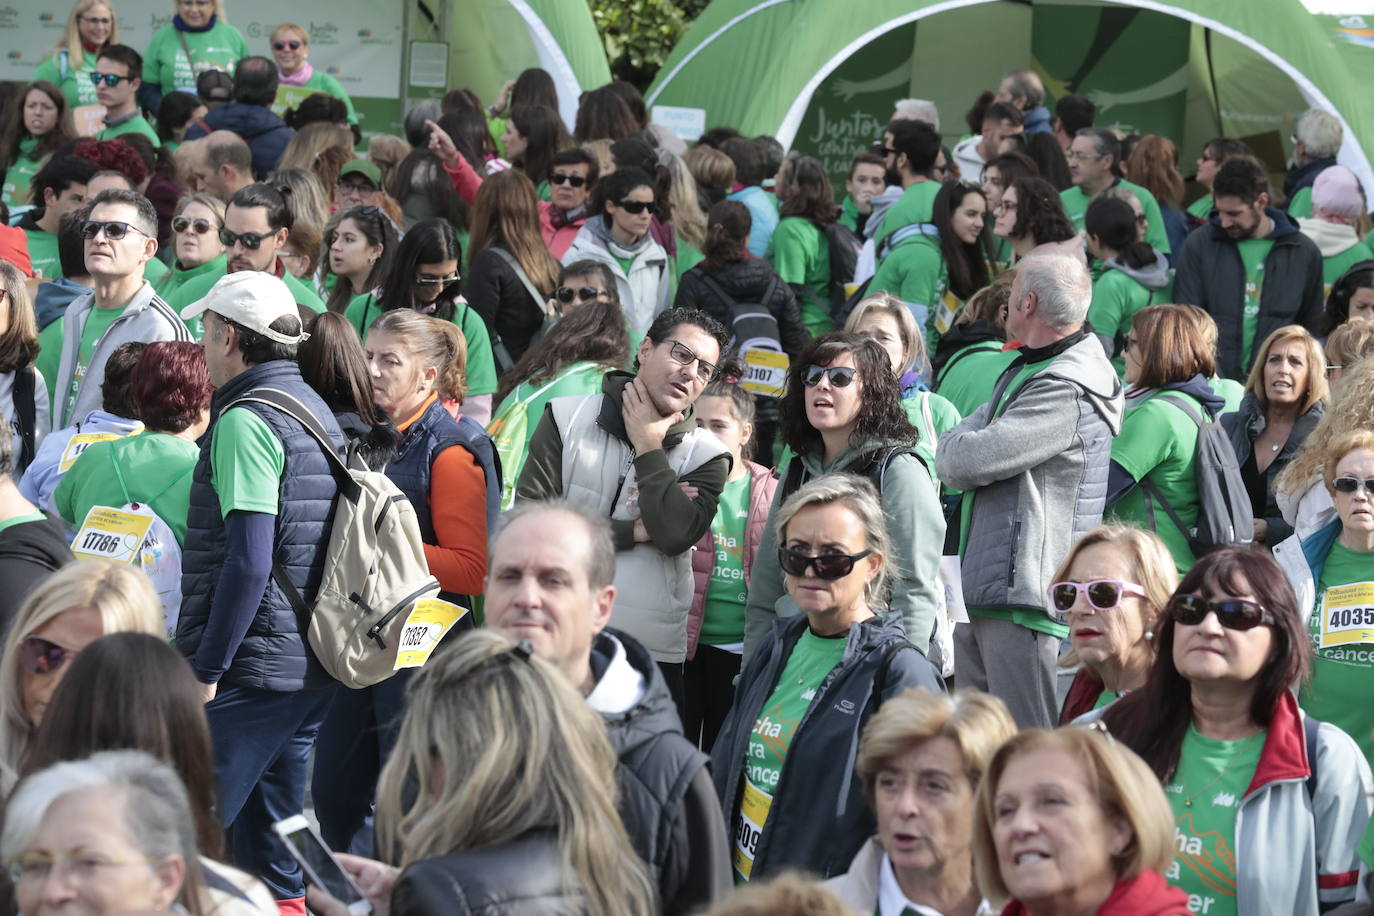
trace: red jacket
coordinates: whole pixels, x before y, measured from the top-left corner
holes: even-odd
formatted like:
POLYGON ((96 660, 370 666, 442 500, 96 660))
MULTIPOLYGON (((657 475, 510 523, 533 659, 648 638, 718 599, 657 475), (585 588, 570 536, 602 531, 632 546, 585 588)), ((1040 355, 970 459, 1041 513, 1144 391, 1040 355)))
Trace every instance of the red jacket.
MULTIPOLYGON (((1190 916, 1187 895, 1180 889, 1167 885, 1165 881, 1157 872, 1147 869, 1134 878, 1119 881, 1109 896, 1097 911, 1100 916, 1190 916)), ((1000 916, 1025 916, 1028 912, 1021 902, 1013 900, 1004 907, 1000 916)))
MULTIPOLYGON (((755 463, 746 461, 750 476, 749 512, 745 533, 744 558, 744 572, 746 588, 749 582, 755 553, 767 524, 778 480, 770 470, 755 463)), ((687 622, 688 647, 686 656, 689 660, 694 657, 704 617, 704 603, 714 564, 714 528, 708 530, 693 549, 691 561, 695 588, 687 622)))
POLYGON ((1077 673, 1066 695, 1059 721, 1060 726, 1070 724, 1079 716, 1092 711, 1102 692, 1105 688, 1103 682, 1086 667, 1082 667, 1077 673))

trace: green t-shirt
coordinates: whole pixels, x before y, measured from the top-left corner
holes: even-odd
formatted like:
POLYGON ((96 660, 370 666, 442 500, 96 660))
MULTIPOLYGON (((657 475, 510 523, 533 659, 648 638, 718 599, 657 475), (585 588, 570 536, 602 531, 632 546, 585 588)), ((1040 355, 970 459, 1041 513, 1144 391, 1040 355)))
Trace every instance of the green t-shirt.
POLYGON ((141 113, 136 112, 132 118, 114 126, 105 128, 97 134, 97 139, 102 140, 114 139, 120 136, 133 133, 140 134, 148 138, 155 149, 161 145, 161 140, 158 136, 156 131, 141 113))
POLYGON ((144 266, 143 276, 146 281, 147 279, 156 289, 157 283, 170 274, 170 268, 157 257, 150 257, 144 266))
POLYGON ((628 278, 636 258, 635 256, 625 257, 621 257, 612 253, 612 256, 621 267, 623 275, 628 278))
POLYGON ((64 277, 60 261, 57 235, 37 228, 25 230, 31 264, 36 276, 51 280, 64 277))
MULTIPOLYGON (((1137 312, 1151 303, 1153 292, 1123 271, 1109 268, 1104 270, 1093 284, 1091 303, 1087 317, 1095 332, 1115 341, 1123 341, 1137 312)), ((1123 376, 1125 369, 1124 356, 1117 355, 1111 361, 1118 374, 1123 376)))
POLYGON ((358 333, 360 340, 365 340, 367 332, 371 325, 383 312, 382 306, 373 293, 361 293, 351 298, 343 314, 345 318, 355 329, 358 333))
POLYGON ((283 115, 286 109, 298 107, 305 98, 318 93, 328 94, 344 102, 347 112, 347 120, 349 124, 358 124, 358 119, 351 98, 336 78, 316 67, 310 78, 300 86, 290 86, 279 82, 277 94, 270 109, 277 115, 283 115))
POLYGON ((859 233, 858 222, 860 214, 852 195, 847 194, 840 206, 838 220, 839 224, 856 233, 859 233))
POLYGON ((251 53, 241 33, 223 20, 219 20, 205 32, 180 32, 171 24, 162 27, 153 34, 144 57, 144 81, 161 89, 164 94, 179 89, 194 92, 197 75, 208 70, 219 70, 232 74, 238 61, 251 53))
MULTIPOLYGON (((1043 609, 1014 607, 984 608, 968 607, 968 613, 987 618, 1009 621, 1021 626, 1062 639, 1067 637, 1069 631, 1067 625, 1054 620, 1047 615, 1043 609)), ((1005 389, 998 403, 994 405, 993 416, 998 416, 1017 391, 1037 372, 1041 371, 1051 362, 1053 358, 1034 363, 1028 363, 1019 368, 1005 389)), ((965 555, 976 491, 965 492, 961 505, 960 557, 965 555)))
POLYGON ((704 256, 698 248, 678 235, 676 239, 676 256, 674 266, 674 279, 679 282, 683 274, 704 260, 704 256))
POLYGON ((162 433, 145 432, 109 442, 94 443, 85 450, 62 478, 53 498, 59 513, 71 525, 80 525, 92 507, 98 505, 118 507, 130 502, 146 503, 172 531, 179 545, 184 544, 190 500, 191 474, 198 460, 199 450, 193 442, 162 433))
POLYGON ((937 376, 934 389, 951 403, 961 416, 968 417, 989 400, 999 376, 1017 357, 1017 351, 1003 349, 1003 343, 996 341, 983 341, 965 346, 951 356, 937 376))
POLYGON ((1374 707, 1365 705, 1374 683, 1374 555, 1353 550, 1334 542, 1326 557, 1317 587, 1317 598, 1308 625, 1314 656, 1311 681, 1300 692, 1300 703, 1311 716, 1338 726, 1357 741, 1367 760, 1374 759, 1374 707))
MULTIPOLYGON (((227 259, 218 270, 207 270, 185 281, 168 297, 162 297, 178 314, 185 308, 204 298, 218 280, 224 276, 227 270, 227 259)), ((317 292, 285 270, 279 277, 291 292, 296 302, 318 313, 324 311, 324 303, 317 292)), ((201 317, 185 320, 188 328, 196 339, 200 338, 202 331, 201 317)))
POLYGON ((1205 221, 1209 219, 1211 213, 1215 207, 1214 198, 1209 194, 1205 194, 1204 196, 1195 201, 1187 208, 1187 212, 1197 219, 1205 221))
POLYGON ((58 85, 67 99, 69 108, 87 105, 98 105, 99 101, 95 86, 89 77, 98 60, 98 52, 82 50, 81 61, 72 60, 69 54, 61 52, 47 55, 38 66, 34 76, 34 80, 47 80, 58 85), (67 75, 63 76, 63 61, 65 57, 67 75))
MULTIPOLYGON (((1144 188, 1123 179, 1119 179, 1112 185, 1128 189, 1140 202, 1147 221, 1145 240, 1160 253, 1168 254, 1171 250, 1165 225, 1158 203, 1151 192, 1144 188)), ((1087 194, 1079 186, 1073 186, 1060 193, 1066 213, 1079 231, 1083 232, 1086 210, 1094 195, 1087 194)))
POLYGON ((938 240, 929 236, 916 236, 898 244, 880 264, 868 288, 870 292, 885 291, 905 301, 927 338, 929 350, 933 351, 931 340, 938 340, 939 334, 936 330, 937 316, 943 320, 946 330, 952 320, 951 311, 957 314, 957 310, 943 304, 948 285, 947 267, 939 248, 938 240))
POLYGON ((285 462, 284 448, 265 422, 245 407, 233 407, 223 412, 212 429, 210 461, 212 485, 216 491, 223 517, 236 510, 277 515, 280 482, 285 462))
POLYGON ((183 268, 177 260, 172 266, 154 285, 156 293, 165 301, 170 302, 170 297, 185 284, 199 277, 214 274, 217 278, 227 271, 227 255, 223 254, 199 266, 191 268, 183 268))
POLYGON ((902 195, 883 215, 881 224, 874 236, 880 263, 883 258, 882 244, 888 235, 907 225, 919 223, 930 223, 933 218, 933 202, 941 187, 941 182, 933 181, 918 182, 905 189, 902 195))
POLYGON ((918 438, 915 449, 916 454, 922 458, 934 484, 938 486, 939 482, 935 475, 936 444, 940 435, 958 425, 962 418, 955 406, 943 396, 929 391, 917 390, 903 397, 902 404, 909 420, 918 429, 918 438))
POLYGON ((737 883, 748 882, 752 868, 753 852, 766 821, 790 745, 799 725, 823 681, 842 658, 847 644, 847 633, 831 638, 816 636, 808 627, 797 642, 782 671, 775 688, 760 711, 749 738, 737 814, 737 827, 732 858, 737 883))
POLYGON ((1236 817, 1242 797, 1252 781, 1265 742, 1265 731, 1238 741, 1224 741, 1204 737, 1190 724, 1182 745, 1177 770, 1165 789, 1175 820, 1174 834, 1175 856, 1165 879, 1189 895, 1189 908, 1195 913, 1211 916, 1236 916, 1237 845, 1235 835, 1236 817))
POLYGON ((1312 186, 1309 185, 1295 192, 1289 203, 1287 211, 1289 215, 1295 219, 1300 218, 1310 218, 1313 212, 1312 195, 1312 186))
POLYGON ((721 493, 711 531, 714 548, 714 561, 705 597, 703 622, 700 633, 700 643, 713 646, 742 644, 744 636, 744 618, 747 596, 744 559, 747 530, 751 476, 746 473, 737 480, 727 481, 721 493))
POLYGON ((828 244, 824 233, 808 220, 801 217, 787 217, 780 220, 772 236, 767 257, 783 282, 805 287, 805 296, 801 306, 802 323, 813 337, 834 329, 829 306, 830 269, 828 244))
MULTIPOLYGON (((54 417, 54 429, 66 426, 86 372, 96 346, 109 328, 124 312, 123 308, 97 308, 90 309, 83 326, 70 388, 61 406, 60 417, 54 417)), ((58 321, 53 323, 60 328, 62 321, 58 321)), ((57 333, 60 339, 61 331, 57 333)), ((49 384, 55 384, 55 379, 49 384)))
POLYGON ((1124 694, 1120 692, 1111 691, 1104 689, 1099 695, 1093 706, 1093 710, 1101 709, 1111 705, 1124 694))
POLYGON ((29 158, 38 145, 38 138, 26 137, 19 142, 17 157, 5 173, 3 186, 0 186, 0 193, 6 206, 12 208, 30 205, 29 194, 32 179, 47 161, 46 156, 36 160, 29 158))
POLYGON ((1323 266, 1324 300, 1329 298, 1332 286, 1336 283, 1348 268, 1359 261, 1374 258, 1374 254, 1365 242, 1358 242, 1349 248, 1337 254, 1323 258, 1323 266))
MULTIPOLYGON (((1182 410, 1156 394, 1128 411, 1123 418, 1121 429, 1112 446, 1112 460, 1139 482, 1147 478, 1186 525, 1195 524, 1198 514, 1198 495, 1195 474, 1198 427, 1182 410)), ((1107 519, 1129 522, 1156 532, 1168 548, 1181 576, 1190 569, 1195 559, 1186 538, 1164 510, 1141 486, 1135 486, 1107 509, 1107 519)), ((1190 395, 1168 391, 1168 397, 1181 399, 1201 413, 1202 407, 1190 395)))
POLYGON ((1242 334, 1242 349, 1241 372, 1248 374, 1254 349, 1264 278, 1265 260, 1274 243, 1272 239, 1245 239, 1236 243, 1243 264, 1245 281, 1242 334))
POLYGON ((1237 411, 1244 397, 1245 391, 1243 384, 1235 380, 1218 377, 1207 380, 1208 384, 1214 393, 1223 398, 1225 405, 1222 413, 1232 413, 1237 411))

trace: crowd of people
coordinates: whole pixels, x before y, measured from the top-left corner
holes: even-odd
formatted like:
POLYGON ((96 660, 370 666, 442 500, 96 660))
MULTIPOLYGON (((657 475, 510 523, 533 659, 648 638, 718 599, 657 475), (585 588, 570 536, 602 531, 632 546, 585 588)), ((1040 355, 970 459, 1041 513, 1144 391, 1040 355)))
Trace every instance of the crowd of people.
POLYGON ((525 70, 489 106, 465 87, 407 110, 402 135, 368 133, 336 79, 309 65, 310 30, 284 21, 258 57, 215 0, 182 0, 145 50, 122 45, 111 0, 77 0, 61 40, 28 85, 0 91, 0 416, 0 687, 1 895, 16 912, 354 913, 823 914, 1301 914, 1374 912, 1374 713, 1361 700, 1374 660, 1374 262, 1365 189, 1340 163, 1341 121, 1319 109, 1301 115, 1283 184, 1244 142, 1220 136, 1200 150, 1191 204, 1174 142, 1098 126, 1087 98, 1048 99, 1035 72, 1015 69, 978 97, 959 136, 928 101, 902 99, 873 145, 855 150, 842 193, 816 158, 721 124, 689 145, 652 121, 636 88, 621 81, 584 92, 569 126, 548 73, 525 70), (360 595, 354 642, 388 658, 385 676, 349 683, 322 647, 338 572, 374 578, 410 550, 429 582, 378 620, 360 595), (340 515, 366 485, 398 514, 374 526, 376 555, 343 555, 340 515), (277 829, 305 812, 357 890, 306 871, 277 829), (403 643, 382 638, 404 610, 403 643))

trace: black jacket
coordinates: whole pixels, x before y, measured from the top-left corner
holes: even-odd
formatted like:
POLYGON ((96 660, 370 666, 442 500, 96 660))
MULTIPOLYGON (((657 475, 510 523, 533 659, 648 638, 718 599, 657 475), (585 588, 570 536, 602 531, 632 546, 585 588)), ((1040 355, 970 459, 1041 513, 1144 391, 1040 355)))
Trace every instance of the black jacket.
POLYGON ((613 640, 618 640, 625 649, 627 660, 648 682, 644 696, 627 713, 602 716, 618 759, 619 809, 635 850, 648 865, 659 890, 663 914, 689 914, 729 892, 732 883, 728 856, 726 831, 705 757, 683 736, 680 720, 668 687, 647 649, 619 631, 607 630, 598 635, 592 649, 593 674, 599 680, 614 652, 613 640))
POLYGON ((556 830, 540 828, 502 845, 462 851, 413 863, 400 874, 391 896, 391 913, 395 916, 576 916, 586 915, 586 903, 574 874, 565 872, 561 864, 556 830))
MULTIPOLYGON (((933 376, 938 377, 945 366, 955 354, 971 344, 987 341, 1006 342, 1006 333, 990 322, 976 321, 964 323, 956 323, 944 334, 939 338, 932 360, 933 376)), ((931 387, 939 387, 937 383, 931 387)))
POLYGON ((374 426, 367 424, 358 412, 350 411, 333 413, 346 441, 346 456, 360 458, 368 469, 374 471, 383 471, 397 451, 401 437, 395 427, 380 408, 374 408, 382 415, 383 423, 374 426))
POLYGON ((1337 164, 1337 160, 1333 158, 1324 158, 1309 162, 1304 165, 1296 166, 1286 174, 1283 188, 1283 192, 1287 200, 1285 207, 1291 204, 1293 196, 1301 189, 1312 187, 1318 175, 1327 168, 1337 164))
POLYGON ((482 318, 486 324, 494 347, 498 338, 504 342, 512 360, 519 360, 543 325, 545 316, 540 303, 535 302, 512 266, 493 249, 484 249, 472 259, 462 288, 468 303, 482 318))
POLYGON ((779 279, 771 265, 762 259, 748 258, 709 275, 732 300, 724 300, 706 283, 704 266, 700 264, 685 272, 680 280, 673 306, 698 308, 710 315, 728 329, 732 327, 731 303, 757 303, 766 306, 777 321, 782 348, 794 359, 807 343, 807 334, 801 322, 800 309, 797 298, 791 287, 779 279), (762 302, 771 281, 775 281, 769 302, 762 302))
POLYGON ((227 130, 240 136, 250 148, 254 177, 259 181, 265 180, 268 174, 276 169, 285 150, 296 133, 267 106, 234 101, 210 111, 200 122, 193 122, 186 134, 186 140, 202 138, 215 130, 227 130))
MULTIPOLYGON (((900 612, 885 612, 869 620, 851 625, 843 658, 824 679, 794 733, 786 755, 767 820, 756 840, 751 881, 794 867, 826 879, 845 872, 861 846, 876 830, 876 823, 865 798, 862 783, 854 771, 862 729, 883 702, 910 687, 920 686, 937 693, 945 690, 937 670, 906 639, 900 612)), ((750 735, 808 621, 804 614, 778 619, 769 637, 748 657, 737 684, 735 698, 711 753, 717 796, 732 829, 738 820, 740 791, 750 735)))
MULTIPOLYGON (((1277 503, 1275 482, 1280 475, 1315 428, 1324 413, 1324 403, 1318 402, 1295 421, 1287 441, 1278 455, 1259 477, 1265 491, 1263 511, 1255 511, 1255 518, 1263 518, 1267 525, 1267 533, 1263 543, 1272 548, 1292 534, 1294 529, 1283 517, 1277 503)), ((1223 415, 1220 422, 1229 436, 1243 475, 1246 475, 1246 463, 1252 459, 1254 441, 1263 431, 1266 421, 1263 411, 1254 395, 1246 394, 1236 412, 1223 415)), ((1251 492, 1252 504, 1258 504, 1257 493, 1251 492)))
POLYGON ((74 560, 61 522, 45 516, 42 520, 18 523, 0 531, 0 593, 7 597, 0 599, 0 639, 7 632, 19 608, 32 590, 60 567, 74 560))
MULTIPOLYGON (((1207 224, 1190 234, 1178 259, 1173 301, 1200 306, 1214 318, 1219 329, 1218 369, 1222 377, 1244 379, 1250 367, 1242 364, 1242 345, 1245 272, 1235 241, 1222 229, 1219 216, 1214 214, 1207 224)), ((1265 211, 1274 224, 1269 238, 1275 242, 1264 262, 1264 276, 1257 326, 1249 352, 1256 355, 1265 337, 1284 325, 1299 324, 1315 334, 1324 308, 1322 255, 1315 244, 1300 232, 1295 219, 1269 206, 1265 211)))

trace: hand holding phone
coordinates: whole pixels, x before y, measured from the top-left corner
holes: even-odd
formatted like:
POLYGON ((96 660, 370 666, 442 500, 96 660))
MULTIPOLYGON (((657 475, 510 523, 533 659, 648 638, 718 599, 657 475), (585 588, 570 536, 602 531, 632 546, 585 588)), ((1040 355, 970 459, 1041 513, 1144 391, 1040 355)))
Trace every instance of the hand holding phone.
POLYGON ((336 859, 302 813, 273 824, 273 829, 303 869, 307 883, 319 887, 345 906, 349 916, 362 916, 373 912, 373 906, 336 859))

